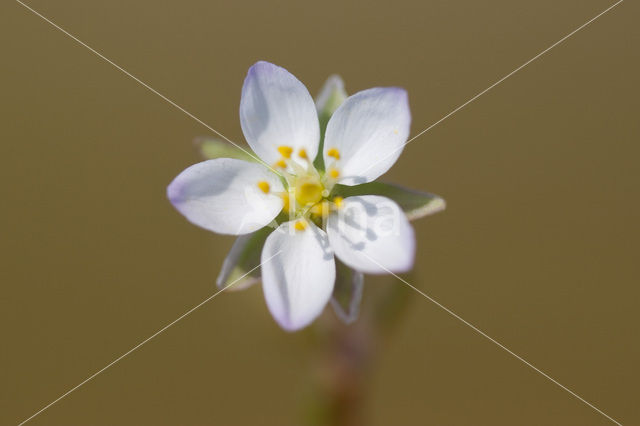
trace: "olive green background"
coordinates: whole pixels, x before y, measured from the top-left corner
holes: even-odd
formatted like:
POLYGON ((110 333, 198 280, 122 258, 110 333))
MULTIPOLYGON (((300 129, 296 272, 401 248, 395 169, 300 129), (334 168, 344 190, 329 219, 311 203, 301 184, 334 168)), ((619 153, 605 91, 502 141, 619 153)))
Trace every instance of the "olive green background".
MULTIPOLYGON (((442 195, 449 202, 447 211, 414 223, 418 239, 416 269, 409 281, 624 424, 640 424, 639 370, 640 220, 638 4, 628 0, 409 145, 386 179, 442 195)), ((211 132, 15 2, 7 1, 0 8, 0 30, 2 34, 0 267, 0 424, 17 424, 216 291, 213 280, 233 239, 197 229, 176 213, 164 196, 167 183, 185 167, 200 160, 192 145, 193 138, 211 132)), ((400 85, 409 91, 414 135, 612 4, 603 0, 555 1, 457 0, 344 2, 242 1, 32 1, 28 4, 233 140, 243 141, 237 112, 242 81, 249 66, 260 58, 286 67, 316 94, 329 73, 340 73, 350 94, 374 86, 400 85)), ((32 425, 298 425, 301 421, 316 357, 307 345, 315 329, 289 335, 278 328, 267 312, 259 286, 242 293, 224 293, 31 421, 32 425)), ((382 343, 368 388, 367 409, 370 425, 604 425, 612 423, 406 286, 410 306, 391 335, 382 343)), ((369 286, 405 286, 397 280, 368 279, 369 286)))

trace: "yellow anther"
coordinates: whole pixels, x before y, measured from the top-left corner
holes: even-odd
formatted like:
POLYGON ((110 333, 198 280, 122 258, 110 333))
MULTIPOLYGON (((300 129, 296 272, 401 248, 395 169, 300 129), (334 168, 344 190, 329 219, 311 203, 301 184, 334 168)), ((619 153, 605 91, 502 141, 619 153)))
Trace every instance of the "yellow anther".
POLYGON ((306 221, 304 220, 300 220, 295 223, 294 228, 298 231, 304 231, 307 227, 308 225, 306 221))
POLYGON ((342 207, 343 205, 343 197, 338 196, 334 197, 333 200, 332 200, 334 204, 338 209, 342 207))
POLYGON ((310 212, 311 214, 315 216, 324 218, 328 216, 329 212, 330 208, 329 210, 330 205, 328 201, 323 201, 319 203, 318 203, 311 207, 310 212))
POLYGON ((334 168, 331 168, 329 171, 329 175, 333 178, 335 179, 338 178, 340 174, 338 170, 334 168))
POLYGON ((298 154, 300 158, 304 159, 308 159, 307 153, 305 149, 303 148, 301 148, 298 154))
POLYGON ((257 184, 258 188, 264 192, 265 194, 270 192, 270 186, 268 182, 264 181, 259 181, 257 184))
POLYGON ((291 155, 293 151, 293 148, 289 146, 281 145, 282 146, 278 146, 277 150, 283 157, 288 159, 291 158, 291 155))
POLYGON ((340 158, 340 154, 338 149, 336 148, 332 148, 327 151, 327 155, 336 159, 337 160, 341 159, 340 158))
POLYGON ((274 164, 275 167, 279 167, 280 168, 285 169, 287 165, 286 166, 286 161, 284 159, 280 159, 275 163, 274 164))
POLYGON ((288 213, 290 209, 290 201, 289 194, 286 192, 285 192, 281 194, 281 196, 283 200, 283 211, 287 212, 288 213))
POLYGON ((295 198, 302 206, 312 205, 320 201, 322 198, 323 187, 317 179, 312 177, 306 177, 298 180, 295 185, 295 198))
POLYGON ((394 129, 393 131, 395 135, 396 133, 396 136, 399 132, 398 129, 394 129))

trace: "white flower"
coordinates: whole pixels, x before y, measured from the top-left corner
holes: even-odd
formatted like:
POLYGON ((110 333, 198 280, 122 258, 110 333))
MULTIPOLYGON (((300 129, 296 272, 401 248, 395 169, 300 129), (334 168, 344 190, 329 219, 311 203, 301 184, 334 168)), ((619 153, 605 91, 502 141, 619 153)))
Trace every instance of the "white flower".
POLYGON ((398 158, 408 137, 411 118, 406 90, 398 88, 374 88, 351 95, 336 109, 327 124, 322 152, 314 163, 321 145, 321 133, 316 106, 305 86, 285 69, 266 62, 258 62, 250 68, 243 85, 240 106, 240 122, 247 142, 264 164, 229 158, 217 158, 196 164, 183 171, 168 187, 168 197, 178 211, 194 224, 217 233, 239 235, 248 234, 263 228, 279 218, 277 228, 266 237, 261 257, 263 261, 272 258, 261 267, 263 290, 268 308, 279 325, 287 330, 297 330, 311 323, 323 310, 332 295, 336 273, 335 255, 346 265, 361 273, 405 272, 413 266, 415 247, 414 232, 400 206, 391 199, 378 195, 336 196, 336 185, 352 186, 371 182, 386 172, 398 158))

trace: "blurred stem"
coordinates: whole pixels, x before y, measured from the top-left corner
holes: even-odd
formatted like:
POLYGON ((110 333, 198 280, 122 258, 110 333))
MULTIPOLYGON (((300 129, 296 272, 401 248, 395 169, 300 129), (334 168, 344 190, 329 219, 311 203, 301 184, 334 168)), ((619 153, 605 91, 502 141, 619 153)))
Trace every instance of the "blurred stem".
POLYGON ((371 331, 365 327, 357 324, 346 326, 334 318, 327 319, 326 324, 327 328, 319 342, 322 348, 317 372, 318 392, 315 402, 319 405, 313 415, 311 424, 318 426, 365 426, 364 409, 366 383, 373 355, 373 341, 371 331))
POLYGON ((362 307, 360 317, 354 324, 346 325, 339 321, 332 311, 326 314, 319 325, 314 347, 316 384, 311 409, 307 414, 308 424, 315 426, 367 426, 368 422, 366 409, 369 385, 376 355, 382 343, 396 326, 406 310, 409 298, 407 289, 391 278, 386 285, 377 286, 377 291, 366 292, 374 287, 365 288, 366 302, 362 307))

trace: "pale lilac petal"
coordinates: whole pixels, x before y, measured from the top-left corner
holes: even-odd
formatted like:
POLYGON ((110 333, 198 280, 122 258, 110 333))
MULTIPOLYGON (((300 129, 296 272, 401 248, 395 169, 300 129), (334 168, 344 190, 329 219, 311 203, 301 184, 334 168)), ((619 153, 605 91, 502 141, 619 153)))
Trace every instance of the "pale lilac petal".
POLYGON ((385 197, 369 195, 344 198, 341 209, 329 216, 327 223, 327 232, 332 247, 339 259, 347 265, 356 270, 371 274, 378 274, 406 272, 412 268, 415 254, 415 238, 413 229, 400 207, 393 201, 385 197))
MULTIPOLYGON (((278 146, 290 146, 296 153, 304 149, 309 159, 313 159, 317 153, 320 136, 318 117, 313 99, 304 85, 294 76, 286 70, 273 64, 261 61, 251 67, 243 84, 240 108, 240 119, 243 132, 247 141, 256 154, 270 166, 281 158, 278 146)), ((302 161, 298 155, 291 157, 302 161)))
POLYGON ((323 152, 325 164, 328 168, 333 164, 340 174, 338 182, 345 185, 354 185, 372 181, 386 172, 396 161, 400 155, 409 135, 411 119, 407 92, 400 88, 373 88, 356 93, 348 98, 334 113, 327 126, 323 152), (331 150, 337 150, 340 158, 336 161, 335 156, 329 156, 331 150))
POLYGON ((262 165, 229 158, 219 158, 198 163, 187 168, 175 178, 167 188, 167 196, 176 209, 194 224, 217 233, 238 235, 252 232, 263 227, 272 221, 283 208, 283 200, 277 193, 285 190, 278 176, 262 165), (257 184, 265 181, 269 186, 269 192, 265 193, 257 184))
POLYGON ((262 275, 264 296, 268 307, 276 322, 285 330, 294 331, 305 327, 320 315, 332 295, 336 273, 333 253, 329 245, 326 233, 310 222, 305 230, 296 230, 292 222, 285 222, 268 236, 262 254, 262 275))

